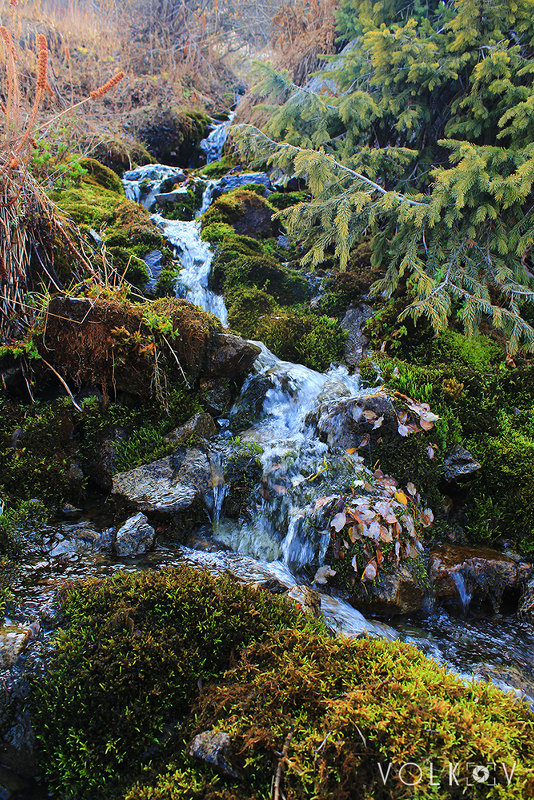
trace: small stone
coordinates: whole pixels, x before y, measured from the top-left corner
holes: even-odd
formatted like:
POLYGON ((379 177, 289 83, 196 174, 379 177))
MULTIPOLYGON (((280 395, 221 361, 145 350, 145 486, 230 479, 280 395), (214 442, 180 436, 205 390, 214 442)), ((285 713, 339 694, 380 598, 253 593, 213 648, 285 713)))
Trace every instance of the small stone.
POLYGON ((193 437, 206 440, 211 438, 217 434, 217 427, 211 415, 205 412, 200 412, 195 415, 182 426, 169 433, 165 438, 165 442, 178 446, 187 442, 193 437))
POLYGON ((189 756, 206 763, 214 767, 221 772, 232 777, 238 777, 238 773, 234 770, 229 761, 229 754, 231 746, 231 740, 229 735, 225 732, 212 730, 200 733, 193 740, 189 746, 187 751, 189 756))
POLYGON ((115 552, 120 556, 130 556, 143 554, 153 546, 155 535, 155 530, 148 522, 147 518, 143 513, 139 513, 126 521, 116 534, 114 545, 115 552))
POLYGON ((14 665, 22 652, 28 643, 33 637, 33 632, 29 627, 25 627, 14 625, 6 625, 0 628, 0 669, 7 669, 14 665))
POLYGON ((447 484, 452 484, 467 478, 480 469, 481 465, 474 458, 471 453, 464 448, 458 445, 448 454, 444 460, 443 469, 444 478, 447 484))

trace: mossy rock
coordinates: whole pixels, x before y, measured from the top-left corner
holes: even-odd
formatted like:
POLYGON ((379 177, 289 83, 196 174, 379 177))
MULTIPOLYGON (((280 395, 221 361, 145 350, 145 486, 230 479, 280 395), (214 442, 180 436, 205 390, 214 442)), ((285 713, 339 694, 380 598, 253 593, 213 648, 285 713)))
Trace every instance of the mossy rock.
POLYGON ((306 311, 279 309, 275 314, 261 318, 257 323, 256 338, 264 342, 278 357, 288 361, 300 363, 319 371, 325 371, 331 363, 341 360, 343 356, 346 334, 336 319, 324 316, 316 316, 306 311))
POLYGON ((82 157, 79 161, 81 167, 86 170, 87 174, 84 178, 85 182, 97 185, 115 192, 124 196, 124 190, 120 178, 112 169, 93 158, 86 157, 82 157))
POLYGON ((91 580, 66 590, 62 607, 63 630, 56 640, 54 659, 44 681, 40 679, 35 688, 33 708, 35 729, 43 754, 43 765, 54 796, 84 798, 120 796, 117 787, 131 785, 150 761, 177 747, 181 750, 181 725, 198 693, 199 682, 207 682, 228 668, 246 644, 286 627, 309 631, 323 629, 320 623, 310 622, 291 602, 233 581, 227 577, 215 578, 188 568, 119 575, 104 581, 91 580))
MULTIPOLYGON (((102 235, 117 271, 135 286, 142 289, 146 285, 149 276, 143 257, 152 250, 160 250, 168 263, 173 260, 166 241, 151 220, 148 210, 125 198, 119 178, 111 171, 94 161, 94 175, 84 179, 79 186, 55 193, 53 198, 59 207, 73 219, 84 233, 93 230, 102 235), (105 187, 102 182, 106 182, 111 186, 113 182, 108 180, 111 173, 120 186, 120 191, 105 187)), ((62 275, 66 270, 61 266, 68 254, 63 253, 64 248, 58 254, 62 275)))
POLYGON ((120 391, 146 399, 154 396, 158 385, 172 385, 172 380, 183 381, 181 369, 187 371, 191 378, 199 375, 206 361, 209 347, 222 329, 220 322, 214 317, 188 301, 176 298, 163 298, 139 303, 131 302, 122 292, 98 292, 96 298, 59 296, 51 299, 48 308, 48 320, 41 342, 43 354, 53 352, 54 366, 65 378, 76 386, 99 385, 106 397, 111 390, 120 391))
POLYGON ((206 135, 211 121, 204 113, 192 110, 184 111, 175 107, 164 108, 155 106, 151 106, 134 111, 130 116, 127 122, 128 127, 146 146, 151 155, 159 162, 173 166, 195 166, 199 153, 199 143, 206 135))
POLYGON ((200 171, 200 173, 204 178, 215 179, 222 177, 237 165, 237 159, 231 155, 225 155, 217 161, 212 162, 203 167, 200 171))
POLYGON ((534 757, 534 715, 528 707, 488 683, 469 683, 422 654, 411 645, 379 639, 335 640, 287 630, 249 647, 243 654, 240 664, 204 691, 193 707, 188 731, 190 739, 205 731, 224 731, 232 742, 226 759, 237 777, 218 774, 206 764, 182 756, 150 786, 139 786, 126 795, 126 800, 210 800, 270 799, 273 776, 280 773, 279 791, 292 800, 400 800, 407 797, 460 799, 470 778, 469 797, 496 798, 512 797, 524 800, 533 796, 534 782, 530 766, 534 757), (496 785, 473 781, 473 765, 497 762, 496 785), (449 764, 457 764, 458 786, 449 779, 449 764), (509 776, 516 767, 509 787, 503 763, 509 776))
POLYGON ((215 223, 222 223, 231 225, 237 234, 242 234, 255 238, 265 238, 273 236, 276 232, 277 226, 272 219, 274 211, 268 202, 255 191, 248 191, 244 189, 236 189, 219 197, 202 216, 202 227, 206 227, 215 223))
POLYGON ((276 306, 274 298, 266 292, 256 287, 244 288, 241 292, 236 293, 234 301, 228 310, 228 325, 240 335, 248 339, 252 339, 256 338, 258 327, 264 317, 272 314, 276 306))
POLYGON ((137 166, 141 166, 152 163, 156 163, 156 161, 143 144, 132 137, 122 133, 122 135, 106 137, 95 145, 91 141, 91 151, 93 156, 97 161, 113 170, 117 175, 121 175, 125 172, 137 166))

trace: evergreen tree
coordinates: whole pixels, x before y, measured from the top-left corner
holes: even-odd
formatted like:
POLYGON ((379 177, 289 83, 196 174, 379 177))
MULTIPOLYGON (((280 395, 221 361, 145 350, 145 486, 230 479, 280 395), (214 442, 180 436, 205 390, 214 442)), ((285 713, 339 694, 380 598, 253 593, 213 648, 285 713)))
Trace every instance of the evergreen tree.
POLYGON ((313 200, 283 212, 290 231, 308 241, 307 262, 316 266, 334 253, 344 269, 351 249, 366 237, 372 242, 373 264, 385 267, 385 276, 374 289, 390 295, 403 279, 408 282, 413 301, 404 313, 427 317, 438 331, 446 326, 453 309, 462 316, 467 333, 473 333, 483 317, 507 333, 511 352, 520 347, 534 351, 534 330, 528 322, 528 304, 534 303, 534 189, 534 1, 458 0, 451 2, 343 0, 337 24, 342 39, 357 36, 350 46, 332 60, 329 74, 337 89, 317 91, 292 85, 288 73, 278 73, 266 66, 256 90, 272 114, 263 132, 246 125, 235 129, 239 143, 250 158, 275 164, 286 172, 307 179, 313 200))

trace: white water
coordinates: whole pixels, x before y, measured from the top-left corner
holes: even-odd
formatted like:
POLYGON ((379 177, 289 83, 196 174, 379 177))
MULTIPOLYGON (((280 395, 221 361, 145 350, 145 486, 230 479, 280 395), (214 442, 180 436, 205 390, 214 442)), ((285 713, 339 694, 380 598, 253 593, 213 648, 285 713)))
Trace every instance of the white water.
MULTIPOLYGON (((343 367, 333 367, 322 375, 301 365, 283 362, 258 342, 261 352, 243 388, 243 394, 255 380, 266 379, 270 382, 259 421, 240 436, 242 440, 256 443, 262 447, 261 463, 269 491, 257 494, 252 519, 236 523, 223 517, 225 486, 216 487, 212 512, 214 539, 232 550, 209 553, 183 548, 169 557, 214 571, 229 570, 245 580, 255 581, 267 575, 288 587, 302 582, 303 571, 311 578, 315 567, 323 562, 329 539, 328 531, 318 531, 309 521, 314 501, 320 491, 314 478, 323 471, 328 472, 332 459, 327 460, 328 446, 317 439, 306 425, 306 415, 323 401, 364 395, 356 377, 351 377, 343 367)), ((410 623, 397 626, 398 632, 386 625, 366 620, 359 611, 343 601, 321 593, 321 610, 332 629, 349 636, 359 635, 363 632, 390 638, 400 635, 469 679, 470 672, 485 678, 484 663, 502 665, 502 650, 513 653, 513 663, 525 666, 523 637, 532 638, 531 629, 521 631, 516 622, 511 628, 505 620, 482 623, 457 622, 441 609, 433 611, 419 628, 410 623)), ((157 215, 153 217, 183 263, 176 294, 186 297, 219 317, 225 325, 227 317, 223 299, 209 291, 208 284, 213 252, 201 239, 199 222, 174 222, 157 215)), ((269 183, 266 175, 247 173, 207 182, 202 204, 202 213, 209 207, 215 195, 250 182, 269 183)), ((458 593, 467 611, 470 599, 464 585, 459 580, 458 593)), ((225 132, 222 127, 210 135, 218 148, 225 132)), ((511 687, 493 674, 492 679, 505 690, 511 687)), ((357 468, 360 460, 356 455, 352 469, 357 468)), ((152 557, 156 562, 160 557, 156 551, 152 557)), ((337 478, 333 467, 333 482, 337 478)))
POLYGON ((229 129, 232 123, 234 115, 231 114, 228 120, 220 124, 215 124, 214 128, 206 138, 199 143, 200 150, 206 154, 206 161, 208 164, 214 161, 218 161, 222 155, 222 151, 228 137, 229 129))

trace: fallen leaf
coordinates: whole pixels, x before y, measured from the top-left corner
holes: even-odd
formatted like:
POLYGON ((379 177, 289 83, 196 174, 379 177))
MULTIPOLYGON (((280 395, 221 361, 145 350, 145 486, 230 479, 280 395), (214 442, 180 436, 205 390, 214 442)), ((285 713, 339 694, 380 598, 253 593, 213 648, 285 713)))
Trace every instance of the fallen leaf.
POLYGON ((434 520, 434 516, 432 511, 430 508, 426 508, 420 515, 421 524, 426 528, 431 526, 434 520))
POLYGON ((360 534, 357 527, 356 526, 352 526, 349 530, 349 537, 352 543, 354 543, 359 540, 360 534))
POLYGON ((362 438, 358 446, 359 449, 363 448, 368 446, 370 442, 370 438, 369 434, 365 434, 362 438))
POLYGON ((382 552, 379 550, 377 550, 375 556, 376 554, 376 558, 378 565, 382 564, 384 558, 382 552))
POLYGON ((362 581, 369 581, 373 580, 376 576, 377 572, 377 567, 376 562, 372 561, 367 564, 361 578, 362 581))
POLYGON ((400 373, 398 367, 399 366, 395 366, 392 372, 392 376, 396 378, 398 378, 400 377, 400 373))
POLYGON ((408 492, 412 497, 416 495, 417 491, 417 490, 414 484, 411 481, 407 483, 407 490, 408 492))
POLYGON ((363 412, 363 417, 369 422, 374 422, 377 418, 377 416, 375 412, 369 409, 368 409, 363 412))
POLYGON ((434 449, 430 444, 427 448, 427 452, 430 460, 434 460, 433 459, 435 455, 435 451, 434 449))
POLYGON ((399 435, 403 437, 407 437, 409 433, 408 427, 405 425, 399 422, 398 427, 398 431, 399 435))
POLYGON ((400 490, 395 492, 395 497, 399 503, 403 505, 407 505, 408 503, 408 499, 407 497, 402 490, 400 490))
POLYGON ((354 447, 351 447, 346 449, 346 453, 350 455, 357 453, 358 448, 354 447))
POLYGON ((347 521, 345 512, 341 512, 337 514, 332 520, 330 524, 337 532, 341 531, 345 525, 347 521))
POLYGON ((326 584, 329 577, 332 577, 336 575, 336 571, 332 570, 328 564, 323 566, 319 567, 314 576, 314 581, 319 584, 326 584))
POLYGON ((356 573, 358 572, 358 566, 356 556, 354 556, 351 562, 351 564, 353 568, 356 573))
POLYGON ((428 421, 421 417, 420 420, 420 424, 421 428, 425 431, 429 431, 430 430, 434 427, 434 423, 432 421, 428 421))
POLYGON ((377 429, 381 427, 384 421, 384 415, 382 415, 374 422, 373 429, 373 430, 377 429))
POLYGON ((383 542, 387 543, 391 543, 393 539, 393 538, 392 534, 390 530, 384 526, 380 526, 380 540, 383 542))
POLYGON ((288 489, 284 486, 279 484, 274 484, 272 487, 275 492, 280 495, 284 495, 287 494, 288 489))

